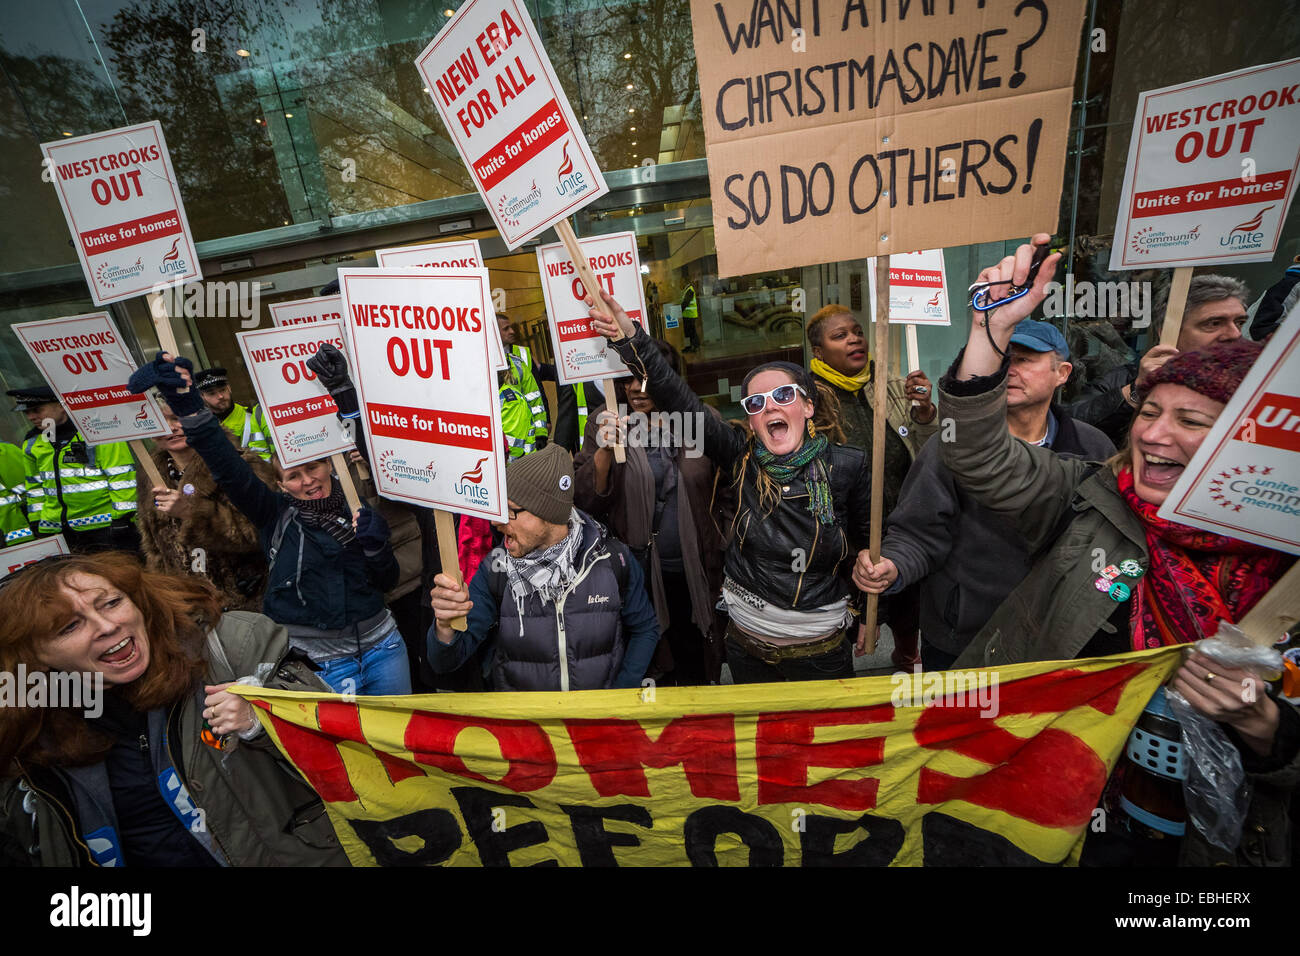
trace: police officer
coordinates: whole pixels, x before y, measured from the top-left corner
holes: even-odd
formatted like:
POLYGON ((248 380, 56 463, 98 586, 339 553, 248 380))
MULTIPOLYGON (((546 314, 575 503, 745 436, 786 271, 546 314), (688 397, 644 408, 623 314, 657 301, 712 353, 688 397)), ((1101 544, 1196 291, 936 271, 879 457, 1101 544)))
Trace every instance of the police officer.
POLYGON ((235 402, 228 382, 227 369, 220 367, 211 367, 199 371, 195 377, 195 383, 204 402, 224 427, 240 439, 241 449, 251 449, 264 460, 269 461, 274 453, 270 440, 270 429, 259 406, 255 404, 251 410, 235 402))
POLYGON ((28 522, 37 537, 62 533, 71 551, 83 553, 100 550, 138 550, 140 540, 133 523, 136 507, 136 463, 126 442, 114 442, 90 447, 48 386, 12 389, 6 393, 17 401, 16 410, 23 412, 33 426, 23 441, 26 475, 24 489, 28 522))
POLYGON ((34 534, 27 518, 26 491, 26 459, 23 451, 19 446, 9 443, 0 443, 0 547, 32 540, 34 534))

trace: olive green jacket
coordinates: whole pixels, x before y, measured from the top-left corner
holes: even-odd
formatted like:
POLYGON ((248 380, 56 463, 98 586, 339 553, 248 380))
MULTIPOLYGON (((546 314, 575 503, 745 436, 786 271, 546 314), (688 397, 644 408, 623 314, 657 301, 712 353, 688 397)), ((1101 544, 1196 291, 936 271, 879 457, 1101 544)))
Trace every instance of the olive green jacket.
MULTIPOLYGON (((1005 373, 992 389, 976 394, 951 394, 946 388, 971 392, 970 383, 954 383, 946 378, 941 385, 939 419, 952 419, 950 442, 941 443, 941 457, 959 485, 984 506, 1013 520, 1035 561, 1030 571, 1001 605, 954 664, 955 668, 1073 659, 1099 631, 1115 632, 1110 620, 1116 604, 1095 586, 1097 568, 1132 558, 1149 567, 1149 556, 1142 524, 1123 499, 1111 469, 1076 459, 1067 459, 1012 437, 1006 427, 1005 373)), ((1289 865, 1291 853, 1289 802, 1292 790, 1300 783, 1300 756, 1257 758, 1242 752, 1253 791, 1240 845, 1234 854, 1209 845, 1190 825, 1180 850, 1182 865, 1289 865)), ((1292 706, 1279 700, 1279 708, 1292 706)))
MULTIPOLYGON (((232 737, 223 751, 201 742, 203 698, 201 688, 173 706, 168 721, 172 761, 195 805, 203 810, 205 822, 217 845, 234 866, 349 865, 319 797, 281 756, 264 732, 248 743, 232 737)), ((23 765, 19 776, 0 782, 0 863, 7 865, 93 866, 88 847, 78 830, 76 810, 57 770, 23 765)), ((260 614, 234 611, 223 614, 214 632, 221 654, 213 653, 210 640, 204 651, 210 659, 206 680, 217 684, 257 674, 259 664, 275 665, 265 686, 307 691, 329 691, 304 663, 284 660, 289 650, 286 629, 260 614)))

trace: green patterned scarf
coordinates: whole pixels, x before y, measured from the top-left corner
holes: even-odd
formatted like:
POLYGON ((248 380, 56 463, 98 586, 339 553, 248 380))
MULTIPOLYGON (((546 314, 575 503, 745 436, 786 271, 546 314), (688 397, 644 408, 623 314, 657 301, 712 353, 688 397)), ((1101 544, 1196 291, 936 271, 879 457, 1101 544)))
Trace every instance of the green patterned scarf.
POLYGON ((787 484, 808 466, 812 466, 805 477, 805 482, 809 492, 809 509, 822 524, 834 524, 833 506, 827 468, 823 457, 828 445, 827 438, 821 434, 804 441, 798 449, 784 456, 776 456, 760 443, 756 441, 755 456, 767 474, 780 484, 787 484))

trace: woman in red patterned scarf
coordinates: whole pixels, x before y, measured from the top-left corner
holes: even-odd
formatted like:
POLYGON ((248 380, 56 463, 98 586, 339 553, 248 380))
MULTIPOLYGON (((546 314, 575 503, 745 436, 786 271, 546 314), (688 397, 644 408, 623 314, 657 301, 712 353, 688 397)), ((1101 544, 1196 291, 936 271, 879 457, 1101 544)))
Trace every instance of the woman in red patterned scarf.
MULTIPOLYGON (((1238 623, 1289 567, 1293 557, 1222 535, 1209 533, 1159 518, 1158 511, 1260 352, 1258 344, 1241 340, 1175 356, 1151 377, 1141 397, 1127 446, 1106 464, 1063 459, 1011 437, 1005 428, 1006 354, 1012 329, 1042 302, 1060 255, 1048 256, 1033 281, 1029 273, 1035 249, 1050 240, 1043 234, 979 276, 994 301, 1007 297, 1009 287, 1033 283, 1028 293, 974 318, 966 348, 940 383, 941 419, 951 419, 951 440, 942 444, 942 459, 960 485, 980 503, 1004 515, 1039 558, 953 666, 981 666, 1096 656, 1191 642, 1215 635, 1220 620, 1238 623)), ((1244 693, 1259 683, 1257 676, 1193 652, 1169 683, 1194 709, 1220 723, 1237 748, 1254 793, 1241 844, 1233 853, 1213 847, 1188 828, 1180 850, 1183 863, 1285 863, 1291 855, 1286 805, 1300 774, 1300 713, 1266 693, 1244 693)), ((854 578, 864 590, 879 590, 870 565, 860 561, 854 578)))

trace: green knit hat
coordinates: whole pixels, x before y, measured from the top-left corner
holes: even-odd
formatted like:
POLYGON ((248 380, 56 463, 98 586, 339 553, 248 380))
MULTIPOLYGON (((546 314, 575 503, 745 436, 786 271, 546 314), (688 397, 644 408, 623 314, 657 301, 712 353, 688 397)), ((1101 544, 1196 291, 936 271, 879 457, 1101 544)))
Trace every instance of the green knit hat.
POLYGON ((574 501, 574 472, 572 455, 562 446, 551 441, 545 448, 514 459, 508 464, 506 473, 508 497, 519 508, 528 511, 550 524, 567 525, 574 501))

